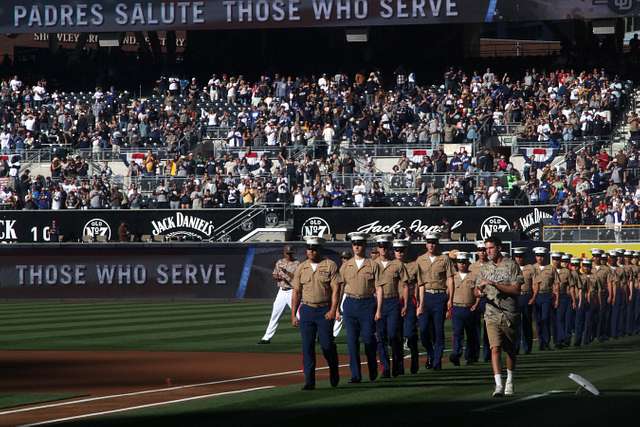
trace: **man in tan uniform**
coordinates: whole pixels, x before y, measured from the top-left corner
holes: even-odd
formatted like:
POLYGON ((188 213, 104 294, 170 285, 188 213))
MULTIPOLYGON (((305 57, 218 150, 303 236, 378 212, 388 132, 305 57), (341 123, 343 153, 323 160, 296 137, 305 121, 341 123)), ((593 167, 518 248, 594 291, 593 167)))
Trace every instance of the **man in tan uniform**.
POLYGON ((629 283, 626 292, 625 310, 624 319, 625 324, 624 331, 625 335, 632 335, 634 330, 633 322, 634 316, 634 288, 637 280, 636 267, 633 263, 634 252, 629 250, 624 252, 624 267, 629 283))
POLYGON ((417 312, 419 321, 420 337, 423 344, 427 351, 429 359, 426 366, 435 370, 440 370, 445 341, 444 330, 444 324, 447 308, 448 296, 452 291, 453 285, 454 265, 449 257, 440 254, 439 245, 439 235, 435 233, 428 233, 426 237, 427 252, 417 259, 417 281, 420 288, 419 293, 419 304, 417 312), (433 327, 433 338, 430 333, 433 327))
POLYGON ((634 288, 632 292, 633 308, 633 321, 632 326, 631 333, 636 335, 640 334, 640 251, 634 251, 633 264, 635 268, 635 275, 636 279, 634 283, 634 288))
MULTIPOLYGON (((480 342, 482 342, 482 360, 488 363, 491 359, 491 352, 486 329, 485 322, 483 321, 486 305, 486 299, 483 295, 480 300, 478 309, 479 313, 477 325, 478 329, 478 337, 479 339, 477 343, 478 347, 477 351, 475 352, 480 358, 480 342)), ((483 240, 476 243, 477 250, 476 255, 477 257, 476 262, 472 263, 470 267, 470 272, 477 275, 484 264, 488 261, 485 246, 483 240)))
POLYGON ((552 263, 557 270, 560 280, 558 290, 558 295, 555 306, 556 330, 555 337, 554 335, 556 348, 561 348, 567 346, 567 323, 571 302, 570 294, 571 290, 574 286, 574 278, 568 267, 571 257, 570 255, 566 254, 561 255, 559 262, 557 258, 552 253, 552 263))
POLYGON ((415 261, 407 262, 409 255, 408 253, 411 245, 408 240, 400 239, 396 239, 393 243, 394 254, 396 259, 404 263, 408 274, 408 280, 406 288, 401 296, 402 300, 401 304, 402 308, 401 314, 403 319, 403 337, 406 341, 406 345, 410 352, 411 364, 410 370, 412 374, 417 374, 419 367, 419 358, 417 328, 417 315, 416 313, 417 307, 416 265, 415 261))
POLYGON ((609 251, 609 268, 611 269, 609 285, 609 294, 608 301, 611 307, 611 324, 610 334, 612 338, 616 339, 622 336, 623 328, 623 307, 625 303, 626 294, 626 290, 630 282, 624 269, 621 265, 618 265, 618 257, 622 255, 616 249, 609 251))
POLYGON ((454 274, 454 281, 453 292, 449 297, 452 307, 451 315, 453 331, 453 347, 449 359, 455 366, 459 366, 462 355, 463 341, 466 333, 465 359, 468 365, 477 361, 478 357, 474 352, 478 350, 478 327, 477 329, 478 315, 479 297, 474 294, 475 282, 475 274, 469 271, 469 258, 467 252, 458 252, 456 256, 456 262, 458 271, 454 274))
POLYGON ((576 288, 576 325, 574 345, 577 347, 581 346, 583 342, 586 345, 591 343, 594 337, 595 316, 597 316, 597 310, 599 306, 599 280, 596 274, 592 272, 592 261, 586 259, 581 261, 580 280, 576 288))
POLYGON ((555 301, 555 295, 559 282, 558 272, 550 265, 546 263, 545 256, 548 250, 544 247, 535 247, 533 250, 535 256, 536 262, 534 266, 533 291, 532 298, 535 302, 535 306, 537 333, 539 341, 539 350, 544 351, 550 349, 551 327, 551 315, 552 307, 555 301))
POLYGON ((502 245, 501 240, 493 236, 485 239, 485 245, 489 261, 481 270, 476 280, 476 295, 486 294, 487 304, 485 318, 492 354, 492 365, 496 387, 493 393, 494 397, 514 394, 513 376, 516 366, 516 344, 519 340, 520 320, 517 299, 520 294, 523 278, 519 266, 512 260, 503 256, 500 252, 502 245), (507 378, 503 388, 502 375, 502 349, 506 354, 507 378))
POLYGON ((518 298, 518 306, 521 318, 521 332, 520 330, 521 339, 516 344, 516 353, 519 354, 521 344, 524 354, 530 354, 532 350, 533 338, 532 314, 534 301, 532 297, 533 287, 533 279, 535 272, 533 265, 527 265, 525 262, 525 256, 528 249, 524 247, 518 247, 513 249, 513 258, 520 268, 523 276, 523 283, 521 288, 521 292, 518 298))
POLYGON ((337 350, 332 331, 339 299, 339 285, 340 279, 337 266, 332 260, 322 257, 320 252, 325 239, 317 237, 308 237, 307 242, 306 255, 307 259, 298 266, 293 276, 292 309, 291 320, 293 325, 300 328, 302 339, 304 372, 305 382, 303 390, 315 390, 315 375, 316 361, 315 344, 318 337, 325 358, 330 368, 330 382, 333 387, 337 387, 339 380, 338 359, 337 350), (300 304, 299 319, 295 315, 300 304))
POLYGON ((350 383, 361 383, 360 345, 360 338, 363 341, 368 365, 370 381, 374 381, 378 375, 376 354, 375 322, 374 317, 376 312, 375 279, 379 273, 379 265, 376 261, 366 258, 365 250, 367 235, 363 233, 350 233, 349 236, 352 243, 353 258, 343 264, 339 271, 343 283, 342 290, 345 296, 343 307, 343 314, 344 324, 347 330, 347 344, 349 353, 351 376, 350 383))
POLYGON ((264 335, 258 344, 269 344, 277 329, 279 320, 287 306, 291 309, 292 286, 291 282, 299 263, 294 257, 294 252, 291 246, 288 245, 283 248, 283 257, 276 262, 272 275, 279 289, 276 298, 274 302, 270 319, 268 326, 264 335))
POLYGON ((609 303, 609 286, 611 270, 609 266, 606 263, 606 253, 602 250, 595 247, 592 251, 592 272, 596 275, 599 280, 600 286, 600 303, 599 311, 596 335, 599 341, 604 341, 608 339, 610 330, 610 321, 611 307, 609 303))
POLYGON ((401 311, 406 311, 405 307, 401 306, 400 297, 404 297, 402 301, 406 301, 408 294, 408 288, 407 283, 409 279, 405 265, 394 257, 392 249, 393 236, 389 234, 377 235, 375 240, 378 247, 379 256, 377 260, 378 268, 375 279, 377 306, 375 317, 378 346, 378 352, 383 368, 382 378, 387 378, 400 375, 403 370, 404 357, 400 332, 401 318, 401 311), (391 344, 392 365, 390 362, 388 345, 391 344))

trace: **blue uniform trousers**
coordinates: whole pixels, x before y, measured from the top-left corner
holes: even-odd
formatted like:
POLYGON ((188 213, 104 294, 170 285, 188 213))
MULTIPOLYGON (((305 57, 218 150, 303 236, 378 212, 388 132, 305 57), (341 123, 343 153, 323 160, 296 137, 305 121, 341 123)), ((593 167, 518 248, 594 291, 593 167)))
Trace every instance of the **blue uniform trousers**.
POLYGON ((571 300, 568 294, 559 294, 559 302, 558 306, 556 310, 556 344, 567 344, 567 340, 570 340, 569 327, 569 323, 570 316, 569 312, 571 308, 571 300))
POLYGON ((590 317, 590 304, 588 304, 585 297, 580 305, 576 308, 576 326, 574 344, 576 346, 581 346, 583 342, 587 345, 589 341, 588 336, 590 332, 588 326, 591 320, 590 317))
POLYGON ((584 343, 589 344, 597 338, 598 325, 599 321, 600 313, 600 305, 597 299, 597 297, 593 296, 589 305, 589 309, 585 321, 585 332, 584 343))
POLYGON ((634 333, 636 334, 640 334, 640 289, 634 288, 633 292, 635 304, 634 302, 634 310, 635 316, 634 314, 635 319, 634 324, 634 333))
POLYGON ((522 345, 522 350, 525 354, 529 354, 532 350, 533 336, 532 314, 533 310, 533 306, 529 305, 528 303, 531 297, 531 293, 529 293, 518 296, 518 307, 521 317, 521 329, 520 333, 521 339, 516 344, 516 353, 519 353, 522 345))
POLYGON ((377 341, 378 352, 384 371, 391 371, 395 377, 400 374, 403 357, 400 324, 401 326, 400 301, 398 298, 390 298, 384 300, 382 307, 382 318, 376 322, 377 341), (392 367, 389 354, 389 344, 391 348, 392 367))
POLYGON ((376 345, 375 332, 375 323, 374 319, 377 304, 374 297, 362 299, 357 299, 346 296, 343 307, 343 314, 344 324, 347 330, 347 344, 349 353, 351 376, 352 380, 361 380, 360 343, 360 338, 364 344, 368 365, 370 379, 375 379, 377 375, 376 345))
POLYGON ((627 308, 626 315, 627 319, 626 324, 626 335, 633 335, 635 332, 635 313, 636 293, 634 288, 631 298, 632 297, 631 301, 627 301, 627 308))
POLYGON ((476 361, 478 358, 477 352, 478 332, 477 324, 479 316, 478 310, 472 311, 467 307, 461 307, 453 306, 452 311, 453 343, 452 355, 459 359, 462 355, 464 337, 466 333, 465 359, 468 361, 476 361))
POLYGON ((610 320, 611 306, 608 302, 608 290, 605 289, 601 294, 601 299, 602 303, 600 307, 600 311, 599 315, 597 336, 600 341, 604 341, 608 339, 610 330, 610 320))
POLYGON ((311 307, 302 303, 299 311, 300 319, 300 329, 302 338, 303 360, 305 383, 307 385, 315 385, 316 354, 315 349, 316 339, 319 338, 320 344, 325 358, 330 368, 338 370, 338 359, 337 350, 333 335, 333 321, 325 319, 325 314, 329 311, 330 307, 311 307))
POLYGON ((446 292, 434 294, 425 292, 424 297, 424 312, 419 317, 420 338, 429 355, 429 359, 434 369, 440 369, 444 346, 445 339, 444 334, 444 323, 446 315, 446 306, 448 298, 446 292))
POLYGON ((536 295, 535 307, 536 313, 536 323, 540 350, 549 350, 551 330, 551 317, 553 296, 550 292, 536 295))
POLYGON ((612 338, 617 338, 622 335, 623 315, 624 314, 623 309, 625 294, 621 288, 615 289, 616 295, 615 300, 612 305, 611 310, 611 317, 610 326, 611 324, 610 334, 612 338))
POLYGON ((419 364, 419 354, 417 340, 417 322, 416 305, 413 296, 410 296, 407 305, 406 314, 403 320, 403 335, 407 342, 407 347, 409 348, 411 357, 411 372, 416 374, 419 364))

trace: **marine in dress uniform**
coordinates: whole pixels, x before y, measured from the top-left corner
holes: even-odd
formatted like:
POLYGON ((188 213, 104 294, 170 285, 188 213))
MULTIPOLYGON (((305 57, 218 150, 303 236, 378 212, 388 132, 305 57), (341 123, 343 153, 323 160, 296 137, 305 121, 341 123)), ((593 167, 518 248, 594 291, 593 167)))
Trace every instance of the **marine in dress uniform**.
POLYGON ((625 335, 632 335, 634 330, 633 324, 634 316, 634 285, 637 280, 636 269, 633 263, 633 251, 624 251, 624 268, 629 281, 626 291, 625 306, 625 327, 624 329, 625 335))
MULTIPOLYGON (((342 329, 343 325, 342 310, 343 310, 344 298, 345 298, 344 293, 341 292, 342 297, 340 299, 340 303, 339 308, 336 314, 336 319, 334 323, 333 332, 334 337, 337 337, 340 333, 342 329)), ((341 266, 350 259, 352 258, 352 254, 348 251, 342 251, 340 256, 341 260, 341 266)))
POLYGON ((278 260, 275 265, 272 275, 279 289, 273 304, 270 320, 266 332, 258 344, 269 344, 277 329, 279 320, 287 306, 291 309, 292 287, 292 280, 299 263, 294 257, 294 252, 291 246, 286 245, 283 249, 284 257, 278 260))
POLYGON ((571 295, 572 289, 575 285, 572 273, 568 266, 571 256, 567 254, 563 254, 560 258, 559 266, 556 266, 556 260, 552 255, 552 261, 557 269, 560 280, 559 282, 557 302, 555 306, 556 329, 555 342, 557 348, 561 348, 567 345, 567 342, 570 338, 567 333, 569 329, 568 325, 570 317, 571 303, 571 295))
POLYGON ((573 279, 574 286, 571 289, 570 297, 571 301, 569 313, 569 318, 567 321, 567 339, 565 343, 567 346, 571 345, 571 338, 575 331, 576 312, 578 300, 578 287, 582 288, 581 278, 580 274, 582 259, 573 257, 570 261, 569 266, 573 279))
POLYGON ((401 334, 401 312, 406 310, 401 296, 405 295, 409 278, 405 265, 394 257, 392 250, 393 235, 389 234, 384 234, 375 237, 379 253, 377 273, 375 277, 377 308, 375 316, 378 347, 378 352, 383 368, 382 378, 388 378, 392 375, 396 377, 402 373, 404 358, 401 334), (390 344, 392 361, 389 357, 389 346, 390 344))
POLYGON ((605 341, 608 339, 610 330, 610 320, 611 308, 609 300, 609 286, 611 269, 606 263, 606 253, 602 250, 596 248, 592 250, 592 270, 599 280, 601 286, 600 291, 600 304, 597 328, 597 336, 599 341, 605 341))
POLYGON ((520 333, 521 339, 516 345, 516 353, 519 354, 521 346, 524 354, 530 354, 532 350, 533 336, 533 307, 535 300, 533 297, 533 279, 535 272, 534 266, 525 264, 525 256, 528 249, 524 247, 518 247, 513 249, 513 258, 520 268, 523 276, 523 282, 518 299, 518 308, 520 312, 521 320, 521 329, 520 333))
POLYGON ((375 322, 374 317, 376 312, 375 283, 375 278, 378 274, 379 264, 374 260, 365 258, 365 250, 367 235, 362 233, 351 233, 349 236, 352 243, 353 257, 342 265, 340 269, 340 275, 343 283, 342 290, 345 296, 342 315, 347 332, 347 343, 350 361, 351 378, 349 383, 360 383, 362 378, 360 356, 360 339, 363 343, 366 354, 370 381, 374 381, 378 375, 376 353, 375 322))
POLYGON ((410 372, 413 374, 417 373, 419 368, 419 357, 417 327, 417 317, 416 313, 417 307, 416 262, 406 262, 409 255, 410 242, 407 240, 393 240, 394 257, 398 260, 404 263, 408 276, 407 286, 403 290, 401 296, 403 309, 401 313, 403 318, 403 335, 410 353, 411 364, 410 365, 410 372))
POLYGON ((633 264, 635 268, 635 278, 634 287, 632 293, 634 318, 633 323, 632 334, 640 334, 640 251, 634 251, 633 264))
POLYGON ((452 306, 451 316, 453 331, 453 347, 449 359, 455 366, 459 366, 462 355, 463 343, 466 334, 465 357, 467 364, 471 364, 478 360, 477 352, 478 331, 477 324, 479 317, 479 297, 474 294, 475 282, 475 274, 469 271, 469 255, 465 252, 458 252, 456 256, 456 262, 458 271, 454 274, 453 283, 453 292, 448 296, 452 306))
MULTIPOLYGON (((483 318, 486 306, 486 297, 481 295, 479 305, 479 316, 477 324, 478 330, 478 337, 481 337, 482 345, 482 360, 488 363, 491 359, 491 352, 489 343, 485 324, 483 318)), ((470 272, 477 274, 485 263, 488 261, 485 246, 483 241, 480 241, 475 244, 477 249, 476 256, 476 262, 472 263, 470 267, 470 272)), ((480 339, 478 342, 478 348, 476 354, 480 355, 480 339)))
POLYGON ((592 264, 591 260, 586 259, 581 261, 581 268, 579 272, 581 279, 576 288, 576 297, 577 301, 576 314, 576 324, 574 345, 578 347, 583 344, 587 345, 591 343, 594 337, 597 324, 597 315, 600 303, 600 279, 592 271, 592 264))
POLYGON ((448 296, 453 286, 453 276, 455 272, 453 262, 448 256, 440 254, 439 247, 439 234, 429 233, 426 237, 427 252, 417 258, 417 281, 420 288, 419 293, 419 304, 417 312, 419 321, 420 335, 421 340, 428 354, 427 368, 441 369, 441 364, 445 341, 444 326, 447 308, 448 296))
POLYGON ((536 263, 533 267, 534 271, 533 286, 533 293, 532 297, 535 302, 535 315, 538 339, 539 339, 539 349, 542 351, 550 349, 551 327, 551 313, 555 298, 554 294, 559 282, 558 274, 555 268, 545 262, 545 256, 548 250, 544 247, 535 247, 533 251, 536 259, 536 263))
POLYGON ((616 339, 622 336, 624 317, 623 307, 625 303, 626 294, 625 290, 629 282, 623 267, 618 264, 618 257, 620 254, 618 250, 611 250, 609 254, 608 264, 611 270, 609 285, 609 303, 611 307, 610 334, 612 338, 616 339))
POLYGON ((293 276, 292 309, 291 320, 293 325, 301 327, 304 373, 305 382, 303 390, 313 390, 315 386, 315 378, 316 358, 315 345, 318 338, 330 372, 330 382, 333 387, 337 387, 339 380, 339 374, 337 350, 332 331, 339 298, 339 285, 340 279, 337 266, 332 260, 322 257, 320 252, 325 239, 317 237, 307 237, 306 242, 306 255, 307 259, 298 266, 293 276), (299 319, 295 315, 300 304, 299 319))
POLYGON ((511 259, 503 256, 499 252, 502 245, 501 240, 492 236, 484 240, 489 261, 484 265, 476 279, 476 295, 483 293, 487 296, 487 304, 485 318, 492 354, 492 365, 495 383, 494 397, 514 394, 513 374, 516 366, 516 345, 519 340, 520 322, 520 313, 518 307, 517 299, 520 294, 523 278, 520 267, 511 259), (506 354, 507 378, 504 387, 502 381, 502 364, 501 357, 503 349, 506 354))

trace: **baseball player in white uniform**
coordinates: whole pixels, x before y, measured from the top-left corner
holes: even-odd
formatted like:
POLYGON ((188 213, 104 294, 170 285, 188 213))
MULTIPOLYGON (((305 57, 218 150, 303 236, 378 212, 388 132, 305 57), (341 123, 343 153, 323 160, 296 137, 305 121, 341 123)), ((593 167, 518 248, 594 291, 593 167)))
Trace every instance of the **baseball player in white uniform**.
POLYGON ((258 344, 269 344, 277 329, 279 320, 287 306, 291 309, 292 289, 292 282, 294 273, 299 265, 299 261, 295 260, 293 255, 294 253, 293 249, 287 245, 283 250, 284 257, 276 262, 272 275, 279 289, 275 300, 273 306, 269 324, 264 335, 258 344))

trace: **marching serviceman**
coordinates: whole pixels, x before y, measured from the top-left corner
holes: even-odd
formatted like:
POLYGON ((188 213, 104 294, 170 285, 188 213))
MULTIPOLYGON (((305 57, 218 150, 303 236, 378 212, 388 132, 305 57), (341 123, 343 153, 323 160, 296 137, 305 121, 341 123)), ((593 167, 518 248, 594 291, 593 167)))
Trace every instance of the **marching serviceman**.
POLYGON ((634 251, 634 255, 633 262, 635 268, 636 278, 635 282, 632 297, 633 301, 633 308, 634 316, 633 321, 632 334, 640 334, 640 251, 634 251))
POLYGON ((419 304, 417 312, 419 321, 420 335, 421 340, 428 353, 429 358, 426 365, 428 369, 440 370, 445 341, 444 330, 444 325, 448 302, 447 294, 451 294, 453 285, 454 265, 449 257, 441 254, 439 250, 439 234, 429 232, 426 236, 426 244, 427 252, 416 259, 417 267, 417 279, 419 287, 419 304), (430 335, 433 328, 433 337, 430 335))
POLYGON ((476 295, 485 294, 487 298, 487 303, 485 317, 492 355, 492 365, 496 387, 493 393, 494 397, 514 394, 513 374, 516 367, 516 344, 519 340, 520 316, 517 299, 521 292, 521 287, 523 279, 519 266, 512 260, 501 255, 500 251, 502 243, 500 239, 492 236, 484 240, 489 262, 484 265, 476 279, 476 295), (502 353, 503 349, 506 354, 507 378, 504 387, 502 380, 502 353))
POLYGON ((392 252, 393 235, 389 234, 384 234, 376 237, 379 256, 376 261, 379 265, 375 279, 377 306, 375 317, 378 343, 378 352, 383 368, 382 378, 388 378, 392 375, 396 377, 402 373, 404 359, 400 328, 402 317, 401 313, 406 313, 406 302, 408 298, 408 290, 407 283, 409 279, 404 263, 396 259, 392 252), (392 365, 390 363, 388 343, 391 347, 392 365))
POLYGON ((626 292, 626 306, 624 322, 625 322, 625 326, 624 331, 626 335, 632 335, 634 331, 633 325, 634 311, 634 287, 637 280, 636 267, 633 263, 633 251, 625 251, 624 254, 625 261, 624 262, 624 268, 628 278, 629 282, 626 292))
POLYGON ((621 336, 623 319, 623 306, 626 294, 625 289, 628 285, 629 281, 623 268, 618 263, 619 252, 616 250, 609 251, 609 266, 611 270, 609 286, 609 294, 608 301, 611 308, 610 326, 611 324, 610 336, 615 339, 621 336))
POLYGON ((523 276, 523 283, 521 288, 521 292, 518 298, 518 306, 521 318, 521 332, 520 330, 521 339, 516 345, 516 353, 519 354, 521 344, 524 354, 530 354, 532 350, 533 338, 533 331, 532 318, 533 306, 535 299, 533 296, 533 279, 535 272, 533 265, 529 265, 525 264, 525 255, 528 249, 524 247, 513 248, 513 258, 520 268, 523 276))
POLYGON ((269 344, 277 329, 279 320, 287 306, 291 309, 292 289, 292 280, 299 263, 293 256, 294 252, 291 246, 286 245, 283 249, 283 253, 284 257, 276 262, 272 275, 279 289, 276 298, 274 302, 270 319, 267 329, 259 344, 269 344))
POLYGON ((339 285, 340 279, 337 266, 331 259, 321 257, 321 251, 324 239, 314 236, 306 238, 306 260, 299 265, 293 276, 292 309, 291 320, 293 325, 300 328, 302 339, 304 374, 305 382, 303 390, 313 390, 315 386, 315 378, 316 358, 315 345, 318 338, 329 369, 331 386, 336 387, 339 382, 339 374, 337 350, 332 331, 339 299, 339 285), (299 320, 295 315, 300 303, 299 320))
POLYGON ((375 279, 378 275, 379 263, 366 257, 365 251, 367 235, 363 233, 350 233, 349 236, 352 243, 353 257, 342 265, 339 272, 343 282, 342 290, 345 295, 342 314, 347 332, 347 344, 349 353, 351 376, 350 383, 360 383, 362 378, 360 356, 360 338, 364 344, 368 367, 370 381, 374 381, 378 377, 376 354, 375 322, 374 317, 376 313, 375 279))
POLYGON ((575 331, 575 325, 577 305, 577 298, 578 286, 582 287, 580 272, 582 259, 580 258, 571 258, 569 265, 569 269, 571 273, 573 281, 573 287, 570 288, 570 294, 569 294, 571 301, 568 313, 569 318, 567 321, 567 337, 564 343, 569 347, 571 344, 571 338, 575 331))
POLYGON ((456 366, 460 366, 460 359, 462 355, 463 341, 466 333, 465 359, 467 364, 471 364, 478 360, 478 355, 474 353, 478 350, 478 332, 477 323, 479 314, 478 307, 480 298, 474 294, 475 282, 475 274, 469 272, 469 258, 467 252, 458 252, 456 256, 456 262, 458 271, 454 274, 452 293, 448 296, 452 306, 452 311, 451 315, 453 331, 453 347, 449 359, 456 366))
MULTIPOLYGON (((412 262, 406 263, 409 255, 410 241, 402 239, 393 241, 393 246, 395 259, 404 263, 408 276, 407 286, 403 289, 403 293, 401 294, 403 311, 401 312, 403 319, 403 338, 406 339, 406 344, 410 352, 411 363, 410 373, 417 374, 419 367, 419 358, 417 328, 417 317, 416 312, 417 308, 416 263, 412 262)), ((400 373, 404 373, 403 365, 400 373)))
MULTIPOLYGON (((483 295, 480 299, 479 308, 479 316, 477 325, 478 327, 478 337, 482 336, 482 350, 483 360, 488 363, 491 359, 491 353, 485 324, 483 320, 486 304, 486 299, 483 295)), ((476 243, 477 251, 476 253, 477 257, 476 261, 470 267, 470 272, 471 272, 477 275, 481 268, 487 261, 487 256, 483 240, 476 243)), ((479 348, 475 353, 479 355, 480 353, 479 348)), ((480 339, 478 342, 478 347, 480 344, 480 339)))
POLYGON ((556 329, 555 342, 557 349, 566 346, 569 315, 571 307, 571 297, 570 299, 571 288, 574 286, 573 277, 568 267, 571 257, 569 254, 562 254, 559 260, 552 255, 552 261, 558 272, 560 280, 558 290, 557 304, 555 304, 556 312, 556 329))
MULTIPOLYGON (((341 289, 340 294, 342 295, 337 313, 336 314, 336 319, 334 323, 333 332, 333 336, 336 337, 339 335, 342 329, 343 323, 342 313, 344 301, 345 296, 341 289)), ((348 251, 344 251, 340 254, 341 262, 340 267, 352 257, 351 253, 348 251)))
POLYGON ((611 270, 603 258, 606 258, 606 254, 603 250, 595 248, 597 249, 592 249, 592 270, 599 280, 600 286, 600 302, 597 331, 597 336, 600 342, 608 339, 610 330, 610 320, 611 308, 609 302, 609 287, 611 270))
POLYGON ((550 265, 545 263, 545 255, 548 250, 544 247, 535 247, 533 251, 536 259, 536 263, 533 267, 535 272, 533 280, 533 292, 532 299, 534 299, 535 303, 537 333, 539 341, 539 349, 542 351, 550 349, 551 327, 551 313, 555 298, 554 294, 559 282, 558 272, 550 265))
POLYGON ((586 259, 581 261, 582 266, 580 270, 580 281, 576 288, 576 299, 577 299, 575 336, 574 345, 577 347, 581 346, 584 341, 585 346, 591 343, 593 339, 595 322, 599 305, 599 280, 597 276, 592 273, 592 262, 586 259))

